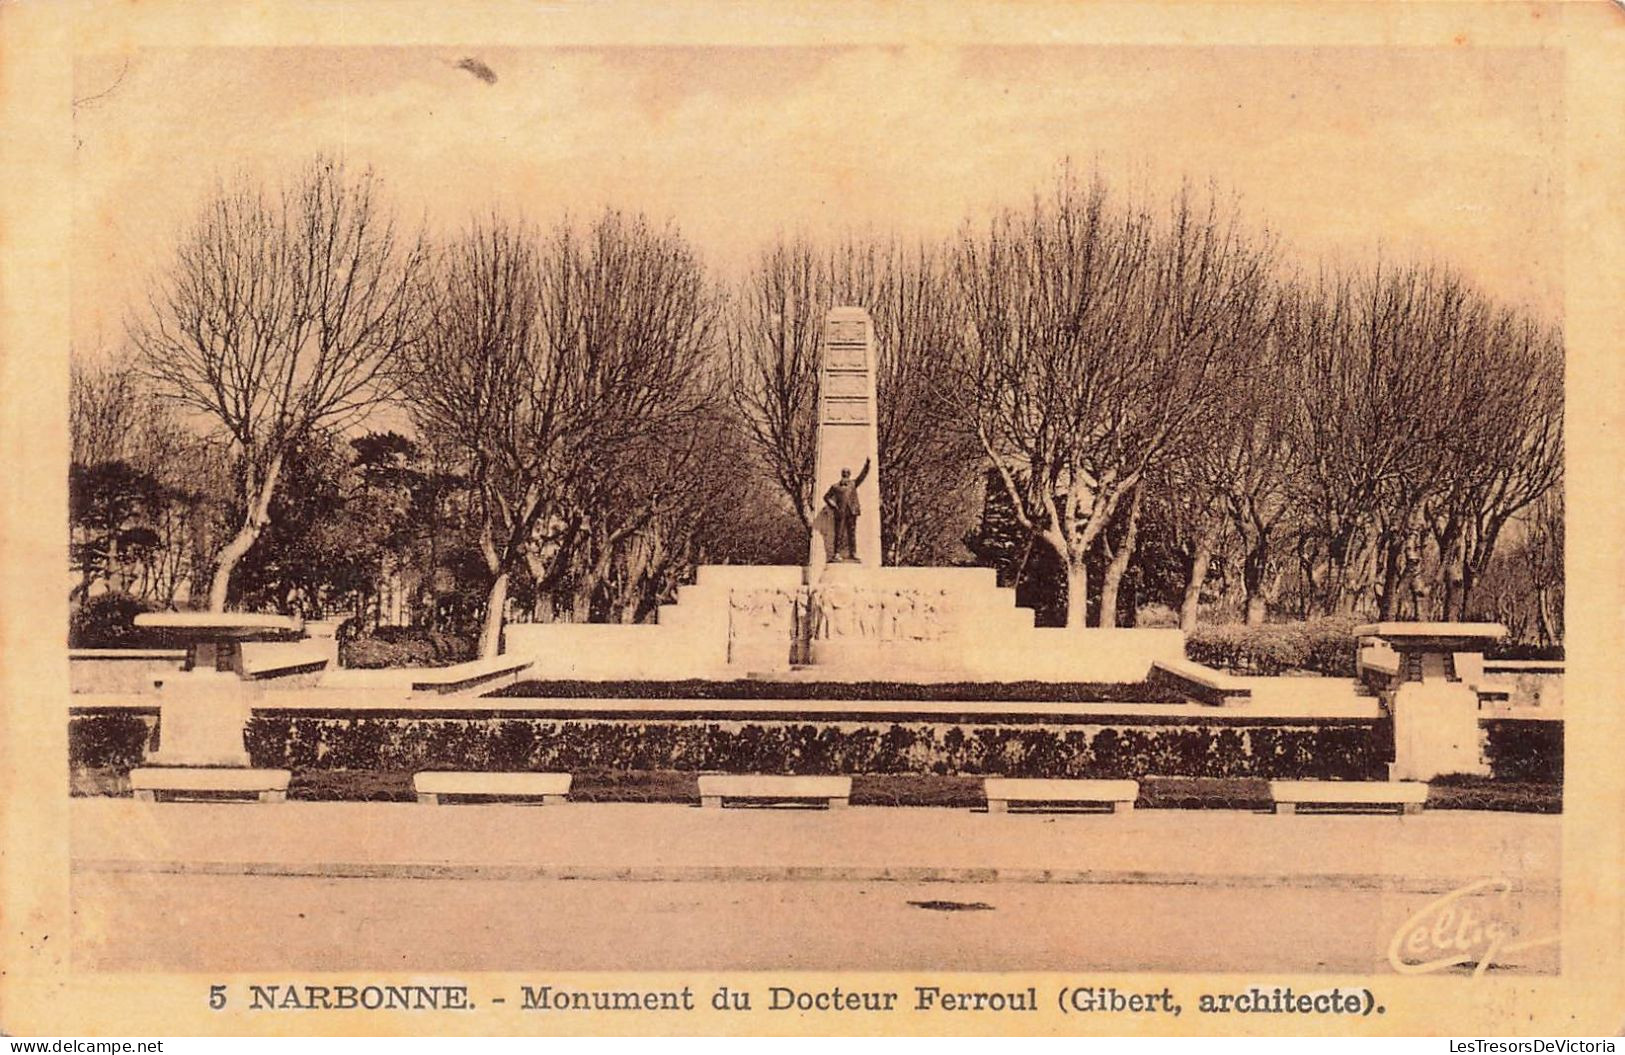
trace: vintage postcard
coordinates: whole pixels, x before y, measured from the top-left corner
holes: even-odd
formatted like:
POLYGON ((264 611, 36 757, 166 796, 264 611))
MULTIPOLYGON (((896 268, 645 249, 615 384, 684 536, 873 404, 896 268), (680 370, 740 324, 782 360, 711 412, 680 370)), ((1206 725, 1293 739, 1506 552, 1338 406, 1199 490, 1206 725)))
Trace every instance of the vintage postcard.
POLYGON ((1625 15, 1620 3, 187 4, 0 4, 4 483, 0 1032, 28 1036, 576 1034, 1184 1034, 1613 1036, 1625 1027, 1622 807, 1619 298, 1625 15))

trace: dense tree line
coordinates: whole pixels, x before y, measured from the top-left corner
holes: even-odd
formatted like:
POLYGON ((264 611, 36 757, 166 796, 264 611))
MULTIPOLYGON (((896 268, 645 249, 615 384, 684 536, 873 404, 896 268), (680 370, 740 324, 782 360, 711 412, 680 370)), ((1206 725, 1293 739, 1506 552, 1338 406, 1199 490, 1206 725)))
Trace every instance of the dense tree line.
POLYGON ((540 227, 519 216, 491 215, 443 238, 403 231, 370 174, 319 159, 277 190, 246 181, 221 188, 201 210, 130 322, 126 346, 73 373, 72 599, 132 594, 153 605, 243 606, 465 629, 494 651, 504 618, 646 621, 700 562, 801 562, 811 519, 817 366, 824 313, 841 303, 865 306, 877 326, 883 546, 888 563, 993 563, 1049 621, 1072 626, 1130 623, 1156 605, 1187 628, 1204 612, 1249 621, 1359 613, 1391 618, 1501 618, 1546 643, 1562 636, 1562 334, 1554 324, 1486 296, 1452 269, 1406 262, 1294 272, 1280 243, 1215 191, 1185 187, 1165 202, 1119 197, 1102 181, 1063 171, 1050 189, 938 242, 784 237, 729 280, 712 273, 677 228, 615 211, 540 227))

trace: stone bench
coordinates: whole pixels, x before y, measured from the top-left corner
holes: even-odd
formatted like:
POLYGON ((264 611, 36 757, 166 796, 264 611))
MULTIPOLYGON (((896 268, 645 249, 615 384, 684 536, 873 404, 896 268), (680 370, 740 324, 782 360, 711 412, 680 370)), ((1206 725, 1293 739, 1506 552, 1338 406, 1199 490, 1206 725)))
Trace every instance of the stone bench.
POLYGON ((1398 807, 1403 814, 1420 814, 1427 797, 1428 784, 1418 781, 1335 781, 1290 780, 1269 782, 1275 812, 1279 814, 1294 814, 1299 805, 1334 806, 1398 807))
POLYGON ((437 805, 443 797, 481 796, 538 799, 544 804, 566 803, 573 777, 570 773, 526 772, 422 771, 415 774, 412 781, 419 803, 437 805))
POLYGON ((1047 779, 985 778, 984 786, 988 813, 1006 813, 1010 804, 1048 805, 1109 804, 1115 813, 1131 812, 1139 794, 1139 783, 1133 780, 1047 779))
POLYGON ((501 680, 516 681, 519 673, 532 666, 534 660, 510 655, 502 655, 414 673, 411 684, 412 691, 451 694, 489 686, 501 680))
POLYGON ((207 795, 213 797, 230 795, 255 796, 261 802, 285 802, 291 775, 290 770, 229 767, 140 767, 130 770, 130 783, 136 799, 151 802, 158 801, 160 795, 175 796, 207 795))
POLYGON ((701 775, 698 780, 701 803, 703 807, 721 807, 725 799, 765 801, 825 801, 830 808, 844 808, 850 803, 851 777, 831 776, 726 775, 701 775))

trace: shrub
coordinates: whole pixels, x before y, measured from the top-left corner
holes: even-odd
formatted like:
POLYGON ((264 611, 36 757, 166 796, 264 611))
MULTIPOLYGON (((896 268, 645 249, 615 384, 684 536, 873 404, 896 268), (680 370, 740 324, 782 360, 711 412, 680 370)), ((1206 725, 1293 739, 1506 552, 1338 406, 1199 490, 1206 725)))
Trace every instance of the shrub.
POLYGON ((1157 603, 1149 603, 1140 607, 1135 615, 1134 626, 1142 628, 1179 628, 1179 613, 1168 605, 1157 603))
POLYGON ((1257 626, 1225 624, 1199 627, 1187 636, 1187 654, 1195 661, 1234 672, 1262 675, 1277 675, 1289 670, 1303 669, 1308 655, 1308 641, 1302 624, 1265 624, 1257 626))
POLYGON ((1545 720, 1492 719, 1484 722, 1485 755, 1495 779, 1518 782, 1562 783, 1564 770, 1564 722, 1545 720))
POLYGON ((1330 677, 1354 678, 1357 673, 1357 639, 1353 631, 1361 620, 1352 616, 1333 616, 1310 621, 1305 625, 1306 645, 1305 668, 1330 677))
POLYGON ((470 636, 444 631, 402 627, 379 627, 369 634, 362 634, 340 642, 342 666, 363 669, 445 666, 475 658, 476 640, 470 636))
POLYGON ((1201 626, 1187 636, 1187 653, 1191 659, 1217 668, 1239 673, 1272 676, 1294 671, 1309 671, 1336 677, 1355 676, 1356 640, 1352 632, 1357 621, 1351 617, 1329 617, 1305 622, 1271 623, 1254 626, 1223 624, 1201 626))
POLYGON ((122 713, 70 715, 68 733, 69 759, 71 766, 84 768, 111 767, 127 770, 141 763, 156 723, 153 717, 122 713))
POLYGON ((137 614, 155 610, 153 605, 143 600, 126 594, 109 592, 88 598, 71 613, 68 638, 69 648, 118 648, 161 647, 165 644, 155 632, 138 629, 132 623, 137 614))

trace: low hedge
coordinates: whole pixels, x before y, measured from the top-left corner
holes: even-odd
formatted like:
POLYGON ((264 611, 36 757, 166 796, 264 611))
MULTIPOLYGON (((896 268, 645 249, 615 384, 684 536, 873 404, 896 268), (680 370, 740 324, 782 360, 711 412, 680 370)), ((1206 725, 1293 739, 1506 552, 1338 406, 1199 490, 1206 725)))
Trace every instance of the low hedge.
POLYGON ((1373 722, 1324 722, 1212 725, 1189 723, 1048 725, 1032 723, 989 725, 921 722, 852 722, 571 719, 532 718, 260 716, 249 723, 248 747, 255 764, 303 770, 319 769, 640 770, 763 772, 795 774, 892 773, 1074 777, 1136 777, 1150 774, 1381 779, 1388 744, 1373 722))
POLYGON ((1357 642, 1353 632, 1358 621, 1350 616, 1291 623, 1270 623, 1253 626, 1238 624, 1201 625, 1187 635, 1186 649, 1188 657, 1194 661, 1232 672, 1253 675, 1273 676, 1292 671, 1310 671, 1333 677, 1355 677, 1357 642))
MULTIPOLYGON (((1188 722, 982 725, 945 722, 860 723, 856 722, 557 719, 518 717, 382 717, 258 716, 249 723, 247 742, 253 762, 308 772, 328 770, 412 771, 428 768, 527 770, 701 771, 1111 777, 1177 776, 1348 779, 1384 779, 1392 751, 1391 726, 1380 721, 1217 723, 1188 722)), ((1484 722, 1485 752, 1496 781, 1561 784, 1563 777, 1563 722, 1497 719, 1484 722)), ((72 716, 68 730, 71 766, 127 770, 142 761, 157 721, 153 715, 98 713, 72 716)))
POLYGON ((1516 782, 1539 783, 1561 783, 1564 778, 1564 725, 1563 721, 1516 719, 1491 719, 1481 722, 1484 739, 1484 753, 1495 779, 1516 782))
POLYGON ((1487 645, 1484 655, 1489 660, 1524 661, 1565 661, 1565 649, 1563 645, 1541 645, 1512 641, 1503 641, 1487 645))
POLYGON ((1169 688, 1147 682, 1120 683, 1023 681, 930 683, 887 681, 843 682, 807 681, 778 681, 767 679, 657 681, 653 680, 597 681, 555 679, 522 681, 490 694, 490 698, 721 700, 913 701, 963 702, 1116 703, 1185 703, 1180 693, 1169 688))
POLYGON ((71 715, 69 719, 68 739, 70 767, 114 767, 126 770, 140 764, 143 760, 157 724, 157 716, 114 712, 71 715))

